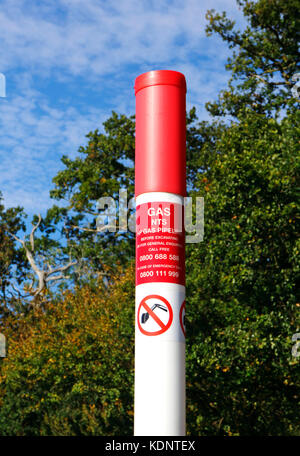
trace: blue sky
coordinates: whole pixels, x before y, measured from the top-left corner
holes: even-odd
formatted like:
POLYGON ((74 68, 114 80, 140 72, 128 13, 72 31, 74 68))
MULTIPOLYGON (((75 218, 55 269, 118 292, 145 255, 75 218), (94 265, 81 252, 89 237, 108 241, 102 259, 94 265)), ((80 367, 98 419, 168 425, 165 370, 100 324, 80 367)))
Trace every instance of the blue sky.
POLYGON ((187 107, 196 106, 199 119, 208 119, 203 105, 209 100, 214 100, 221 89, 225 88, 229 75, 224 68, 229 52, 225 44, 218 38, 205 36, 205 13, 207 9, 224 10, 242 27, 244 23, 235 0, 144 0, 62 0, 50 1, 0 0, 0 72, 6 76, 6 98, 0 98, 0 186, 6 207, 21 205, 30 216, 35 213, 45 214, 46 210, 54 203, 49 197, 49 190, 53 188, 52 179, 62 167, 60 160, 63 153, 75 158, 79 146, 87 143, 85 135, 96 128, 102 130, 102 124, 110 115, 112 110, 127 115, 135 114, 134 80, 141 73, 156 69, 171 69, 183 72, 188 80, 187 107))

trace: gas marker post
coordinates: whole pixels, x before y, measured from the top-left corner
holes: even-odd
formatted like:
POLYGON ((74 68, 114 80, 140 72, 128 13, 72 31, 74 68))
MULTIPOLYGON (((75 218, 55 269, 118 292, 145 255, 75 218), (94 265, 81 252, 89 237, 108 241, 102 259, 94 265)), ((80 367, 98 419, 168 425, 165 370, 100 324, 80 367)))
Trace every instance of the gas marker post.
POLYGON ((136 214, 136 313, 135 336, 135 391, 134 436, 185 436, 185 260, 184 221, 184 197, 186 193, 186 109, 185 105, 186 91, 186 83, 184 75, 178 72, 164 70, 145 73, 136 78, 135 84, 136 106, 136 143, 135 178, 136 214))

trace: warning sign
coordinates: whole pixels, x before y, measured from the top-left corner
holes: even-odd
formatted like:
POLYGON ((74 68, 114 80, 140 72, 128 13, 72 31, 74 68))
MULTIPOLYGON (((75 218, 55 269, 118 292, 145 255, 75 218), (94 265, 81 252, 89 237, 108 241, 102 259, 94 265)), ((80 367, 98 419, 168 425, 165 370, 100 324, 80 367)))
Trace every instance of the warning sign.
POLYGON ((186 335, 185 318, 185 301, 184 301, 181 306, 180 311, 179 317, 180 323, 181 328, 184 335, 185 337, 186 335))
POLYGON ((173 319, 173 312, 172 308, 170 304, 166 299, 161 296, 157 295, 149 295, 142 299, 138 308, 137 319, 138 327, 141 333, 147 336, 154 336, 162 334, 166 332, 170 327, 172 323, 173 319))
POLYGON ((137 226, 136 239, 136 285, 159 282, 173 283, 185 285, 185 258, 183 222, 183 205, 175 203, 163 202, 150 202, 138 205, 136 209, 136 222, 137 226))

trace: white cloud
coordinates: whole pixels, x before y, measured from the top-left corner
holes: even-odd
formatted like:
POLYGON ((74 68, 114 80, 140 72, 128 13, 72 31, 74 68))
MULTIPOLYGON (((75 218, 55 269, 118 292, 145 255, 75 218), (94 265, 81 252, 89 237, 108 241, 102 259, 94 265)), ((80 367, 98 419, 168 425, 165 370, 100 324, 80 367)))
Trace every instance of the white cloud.
POLYGON ((51 205, 49 198, 49 190, 52 186, 51 180, 60 168, 60 158, 62 154, 71 156, 75 154, 79 145, 85 142, 85 134, 92 129, 99 127, 105 118, 102 111, 90 108, 83 112, 79 112, 73 107, 69 107, 64 110, 53 108, 48 105, 48 101, 40 92, 27 88, 17 95, 0 103, 0 153, 1 157, 0 166, 0 189, 3 194, 6 206, 22 205, 31 213, 44 210, 51 205))
POLYGON ((200 51, 203 56, 208 55, 220 58, 214 40, 206 41, 205 36, 205 13, 208 8, 225 9, 234 17, 240 17, 234 0, 214 0, 207 2, 196 0, 175 1, 123 0, 112 1, 80 0, 59 0, 55 2, 41 2, 37 3, 21 0, 4 0, 0 14, 0 39, 4 44, 0 53, 3 70, 14 68, 17 64, 38 71, 60 67, 73 75, 82 74, 86 77, 99 76, 115 72, 126 64, 165 63, 175 58, 186 59, 191 51, 200 51), (205 41, 205 46, 201 51, 201 46, 205 41))
POLYGON ((24 205, 27 211, 34 212, 45 209, 50 205, 48 193, 51 186, 51 180, 60 167, 59 159, 62 153, 73 154, 85 140, 84 135, 92 129, 99 128, 112 109, 129 114, 134 112, 133 81, 138 74, 152 69, 165 68, 181 71, 186 75, 188 86, 188 107, 196 105, 201 116, 205 118, 204 102, 216 98, 218 91, 225 86, 228 76, 224 71, 224 64, 228 54, 226 46, 218 38, 205 38, 205 13, 207 9, 225 10, 242 25, 243 21, 234 0, 179 0, 63 0, 35 2, 28 0, 2 0, 0 14, 0 72, 14 74, 16 90, 13 96, 0 100, 0 189, 4 193, 6 205, 24 205), (68 104, 59 103, 34 88, 34 80, 43 81, 55 80, 72 88, 73 93, 68 94, 68 104), (105 94, 105 106, 93 106, 92 93, 86 104, 75 101, 79 90, 78 76, 84 85, 105 94))

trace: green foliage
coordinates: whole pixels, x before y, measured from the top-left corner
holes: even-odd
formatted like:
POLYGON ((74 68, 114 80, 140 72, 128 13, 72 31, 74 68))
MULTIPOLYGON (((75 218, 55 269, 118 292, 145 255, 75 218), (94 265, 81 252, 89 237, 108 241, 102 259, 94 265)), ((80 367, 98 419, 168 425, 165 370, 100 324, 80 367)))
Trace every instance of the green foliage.
POLYGON ((245 119, 227 129, 217 143, 219 154, 209 173, 198 175, 199 194, 205 196, 205 232, 204 243, 187 245, 187 371, 190 432, 194 434, 225 435, 278 435, 299 434, 300 377, 299 359, 292 357, 292 335, 300 330, 299 297, 296 292, 299 275, 299 241, 297 237, 297 215, 299 208, 296 181, 299 171, 298 143, 300 118, 299 113, 291 114, 279 123, 250 111, 245 119))
POLYGON ((135 127, 134 116, 129 118, 112 113, 111 117, 104 123, 104 134, 96 130, 87 134, 88 142, 87 147, 79 147, 79 156, 72 160, 64 155, 62 159, 65 169, 57 174, 53 181, 56 188, 50 192, 54 199, 65 202, 65 207, 54 206, 49 210, 44 222, 46 228, 60 226, 62 235, 67 237, 68 250, 74 258, 77 258, 84 267, 78 271, 77 281, 82 281, 82 277, 91 277, 85 272, 89 270, 103 271, 104 265, 126 264, 134 257, 134 235, 130 232, 124 232, 118 231, 118 219, 116 224, 117 232, 97 232, 97 218, 101 212, 97 207, 97 201, 102 197, 110 197, 119 202, 119 189, 123 188, 127 189, 129 200, 134 194, 134 170, 133 163, 134 157, 135 127))
POLYGON ((208 103, 207 107, 213 115, 221 115, 228 114, 236 116, 239 111, 250 107, 257 112, 269 115, 281 112, 283 108, 295 106, 298 102, 292 96, 291 89, 294 83, 291 76, 300 71, 299 48, 300 29, 299 10, 299 0, 261 0, 257 1, 245 0, 237 0, 248 22, 247 27, 242 31, 236 30, 234 21, 230 20, 225 13, 219 14, 212 10, 207 12, 208 25, 206 30, 208 35, 216 33, 224 40, 233 51, 233 56, 229 59, 226 67, 231 73, 231 78, 228 89, 221 92, 218 103, 208 103))
MULTIPOLYGON (((299 378, 299 359, 292 356, 292 335, 300 331, 300 302, 296 291, 299 278, 299 249, 298 226, 299 194, 296 186, 299 179, 299 118, 298 101, 291 94, 291 77, 297 70, 299 59, 297 45, 299 29, 296 0, 238 0, 249 25, 242 33, 226 15, 209 12, 207 33, 218 33, 234 52, 226 67, 232 72, 228 89, 222 92, 217 102, 207 106, 214 119, 210 122, 199 122, 193 108, 187 115, 187 131, 188 185, 191 195, 205 197, 205 234, 203 243, 187 245, 187 417, 188 433, 195 435, 300 435, 299 378), (226 122, 215 119, 228 114, 232 117, 226 122)), ((58 226, 65 237, 64 249, 85 262, 94 275, 107 274, 107 281, 86 280, 87 284, 52 301, 45 310, 0 321, 0 331, 4 332, 8 341, 8 357, 0 361, 0 433, 22 435, 111 435, 132 433, 134 273, 131 262, 134 252, 133 235, 129 233, 103 235, 81 229, 88 225, 91 230, 96 229, 97 199, 103 196, 118 198, 119 187, 127 187, 129 197, 133 195, 134 119, 114 114, 104 125, 105 133, 90 132, 87 147, 81 147, 75 161, 63 156, 65 168, 54 179, 53 198, 66 201, 66 207, 51 207, 41 229, 44 233, 40 246, 42 250, 52 246, 51 235, 58 226), (123 264, 127 271, 112 279, 109 267, 123 264)))
POLYGON ((119 274, 118 281, 109 292, 100 283, 95 293, 87 286, 77 290, 74 294, 66 292, 60 301, 54 302, 47 307, 47 312, 35 311, 25 316, 6 320, 5 326, 0 329, 6 336, 8 343, 8 357, 0 360, 0 435, 106 435, 127 434, 132 427, 133 405, 133 346, 134 306, 127 304, 134 302, 134 289, 131 285, 133 273, 132 267, 126 274, 119 274))
POLYGON ((226 65, 232 76, 227 89, 221 93, 218 101, 207 106, 213 116, 233 115, 230 125, 218 132, 213 147, 206 141, 203 148, 211 151, 213 159, 207 172, 200 169, 194 180, 194 194, 205 197, 205 236, 202 244, 188 246, 187 253, 187 350, 188 410, 191 433, 229 435, 299 435, 299 359, 291 357, 292 335, 300 330, 299 297, 296 292, 299 275, 299 246, 297 218, 300 203, 296 185, 299 178, 299 101, 292 96, 292 76, 297 70, 299 63, 298 43, 299 39, 298 1, 266 0, 252 1, 240 0, 239 4, 250 24, 243 32, 236 31, 233 23, 223 14, 208 12, 208 34, 218 33, 235 52, 226 65))

